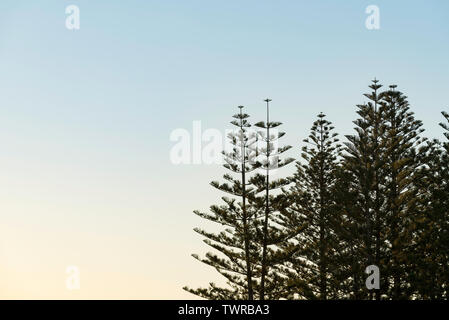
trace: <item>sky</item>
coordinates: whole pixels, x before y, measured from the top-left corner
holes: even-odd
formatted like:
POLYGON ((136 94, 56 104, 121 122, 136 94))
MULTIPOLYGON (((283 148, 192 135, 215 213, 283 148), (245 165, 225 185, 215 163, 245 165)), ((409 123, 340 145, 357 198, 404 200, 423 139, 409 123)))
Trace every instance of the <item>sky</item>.
POLYGON ((222 283, 216 272, 191 257, 192 253, 204 254, 208 249, 192 228, 196 226, 214 229, 191 212, 196 209, 206 211, 211 204, 219 203, 221 195, 208 184, 226 173, 218 164, 173 164, 169 155, 175 143, 169 140, 171 133, 180 127, 193 135, 193 121, 201 121, 202 129, 227 130, 238 105, 244 105, 253 123, 264 119, 264 98, 272 98, 272 119, 281 122, 286 133, 284 142, 293 146, 289 155, 298 158, 301 145, 318 113, 323 111, 342 136, 353 132, 356 105, 367 102, 363 95, 374 76, 386 86, 394 84, 408 96, 412 111, 424 124, 426 137, 442 138, 438 125, 442 118, 440 112, 449 109, 449 1, 414 1, 409 0, 235 1, 185 1, 1 0, 0 7, 0 299, 191 299, 196 297, 182 290, 183 286, 205 286, 211 281, 222 283), (66 8, 76 4, 80 13, 80 29, 70 30, 66 26, 66 8), (380 29, 368 30, 365 25, 369 4, 379 7, 380 29), (75 287, 68 285, 75 275, 79 281, 75 287), (76 267, 76 275, 66 271, 76 267))

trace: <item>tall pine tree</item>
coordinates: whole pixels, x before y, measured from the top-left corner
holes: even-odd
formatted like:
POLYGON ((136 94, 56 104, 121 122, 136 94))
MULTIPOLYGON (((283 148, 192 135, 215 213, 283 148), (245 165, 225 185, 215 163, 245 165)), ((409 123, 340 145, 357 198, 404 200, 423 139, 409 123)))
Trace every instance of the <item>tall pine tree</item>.
POLYGON ((407 281, 408 274, 412 271, 412 257, 411 253, 413 241, 411 229, 415 222, 418 214, 419 200, 418 192, 414 186, 418 177, 417 172, 420 165, 419 147, 422 142, 420 135, 423 130, 421 121, 414 119, 414 113, 410 111, 409 104, 405 96, 393 85, 385 93, 382 100, 382 105, 384 109, 386 130, 383 138, 385 151, 381 154, 385 162, 385 207, 387 220, 384 232, 386 236, 386 255, 381 262, 382 271, 387 280, 384 284, 386 288, 386 296, 392 299, 406 299, 412 296, 411 284, 407 281))
MULTIPOLYGON (((343 182, 352 198, 348 199, 344 194, 344 190, 340 190, 340 199, 347 202, 339 207, 343 210, 341 218, 340 238, 348 242, 345 250, 347 263, 351 266, 351 278, 352 284, 348 289, 347 295, 359 299, 372 297, 371 293, 367 293, 364 282, 365 278, 364 270, 368 266, 374 264, 379 266, 385 250, 384 239, 381 231, 386 219, 385 214, 382 210, 385 196, 382 192, 384 175, 384 159, 382 155, 384 148, 382 138, 386 129, 383 109, 380 105, 383 94, 379 92, 381 86, 375 78, 370 86, 372 92, 364 95, 370 100, 367 104, 359 105, 357 114, 361 117, 354 121, 356 134, 346 136, 347 139, 343 165, 346 172, 339 177, 350 180, 343 182), (351 207, 347 206, 351 203, 351 207)), ((379 291, 376 298, 380 297, 379 291)))
POLYGON ((374 299, 372 292, 367 290, 365 283, 366 275, 364 271, 367 266, 374 264, 380 269, 380 290, 376 292, 376 298, 396 299, 409 298, 412 294, 409 278, 412 268, 413 227, 417 217, 419 205, 419 193, 415 186, 418 169, 421 165, 419 153, 422 141, 420 137, 422 123, 414 118, 406 97, 392 85, 388 90, 378 93, 380 86, 375 79, 371 85, 372 93, 364 95, 371 100, 367 104, 359 105, 358 113, 360 118, 356 120, 356 135, 347 136, 346 151, 344 165, 346 173, 341 176, 351 180, 344 183, 352 200, 343 194, 341 198, 343 202, 339 207, 343 212, 339 238, 348 243, 346 253, 351 271, 341 269, 351 276, 352 289, 348 286, 348 296, 359 299, 374 299))
MULTIPOLYGON (((335 239, 333 229, 335 206, 335 200, 333 192, 336 181, 336 174, 340 149, 338 143, 337 134, 332 132, 334 128, 331 122, 325 119, 325 115, 320 113, 317 120, 313 123, 309 137, 303 141, 308 144, 302 148, 302 155, 303 163, 298 161, 296 165, 296 172, 292 178, 293 185, 286 193, 287 201, 282 212, 283 225, 296 235, 294 237, 296 249, 287 261, 284 270, 289 279, 287 297, 291 297, 292 292, 296 293, 301 299, 320 299, 337 298, 340 284, 334 282, 335 278, 333 274, 334 269, 335 239)), ((286 250, 291 251, 289 243, 286 250)))
POLYGON ((281 132, 276 129, 283 123, 270 121, 269 103, 271 99, 266 99, 266 122, 259 122, 254 125, 260 129, 259 132, 260 146, 257 151, 260 157, 261 169, 264 173, 259 173, 252 178, 251 181, 255 188, 255 193, 252 201, 258 212, 258 218, 256 221, 257 231, 256 238, 260 248, 260 267, 261 271, 259 286, 259 298, 262 300, 279 298, 282 294, 280 290, 283 287, 279 284, 286 280, 279 275, 279 267, 283 262, 283 252, 276 247, 281 243, 288 241, 289 235, 283 227, 279 225, 278 220, 279 214, 278 210, 280 201, 280 195, 273 192, 281 188, 289 183, 289 179, 281 178, 275 179, 273 172, 285 166, 294 161, 293 158, 281 159, 281 155, 292 147, 288 146, 281 147, 277 146, 279 139, 285 135, 285 132, 281 132))
POLYGON ((208 288, 193 289, 186 287, 184 289, 196 295, 209 299, 247 299, 252 300, 254 296, 253 285, 253 276, 258 267, 254 262, 255 257, 253 239, 255 234, 253 221, 256 213, 248 202, 249 195, 253 191, 248 181, 248 175, 261 165, 255 160, 255 155, 251 147, 256 141, 254 133, 248 130, 250 124, 247 119, 250 116, 242 111, 243 107, 239 106, 239 114, 233 115, 234 119, 231 123, 238 128, 236 132, 230 133, 228 137, 232 146, 232 151, 223 150, 224 167, 233 173, 238 175, 238 179, 226 173, 223 177, 227 182, 221 184, 215 180, 210 185, 231 196, 222 198, 226 205, 211 205, 211 214, 194 211, 198 216, 224 226, 225 230, 219 233, 211 233, 196 227, 195 231, 205 237, 204 242, 222 254, 207 253, 205 258, 201 259, 196 255, 192 256, 204 263, 213 267, 226 278, 230 288, 220 288, 211 282, 208 288))

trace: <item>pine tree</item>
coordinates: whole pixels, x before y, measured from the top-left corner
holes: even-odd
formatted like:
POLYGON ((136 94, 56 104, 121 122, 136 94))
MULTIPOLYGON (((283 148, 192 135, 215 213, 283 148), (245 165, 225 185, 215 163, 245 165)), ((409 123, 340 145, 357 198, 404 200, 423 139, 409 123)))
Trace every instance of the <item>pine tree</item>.
POLYGON ((224 167, 235 174, 239 175, 239 179, 235 179, 229 174, 225 174, 224 178, 227 182, 221 184, 215 180, 210 185, 232 196, 222 198, 226 205, 214 205, 210 207, 212 214, 195 211, 197 215, 203 218, 225 226, 225 230, 217 234, 196 228, 196 232, 205 237, 204 242, 221 253, 221 257, 213 253, 207 253, 206 257, 202 259, 195 255, 193 257, 204 263, 213 267, 226 278, 230 288, 220 288, 211 282, 209 288, 192 289, 185 287, 184 289, 196 295, 209 299, 254 299, 253 282, 253 277, 258 267, 254 262, 255 256, 255 246, 252 242, 254 237, 254 219, 255 211, 248 202, 248 198, 253 189, 249 186, 248 175, 261 165, 255 160, 255 155, 251 147, 256 142, 254 133, 249 131, 248 114, 242 113, 243 106, 239 106, 240 112, 233 116, 234 120, 230 123, 238 128, 237 132, 230 133, 228 137, 233 148, 231 152, 223 150, 224 167))
POLYGON ((279 285, 285 280, 279 276, 279 266, 283 261, 283 253, 275 247, 283 242, 288 241, 289 236, 285 231, 278 223, 278 207, 280 202, 280 198, 279 194, 273 194, 274 190, 281 188, 289 183, 289 180, 284 178, 272 179, 272 172, 285 166, 294 161, 292 158, 281 159, 280 155, 289 150, 292 146, 276 147, 277 140, 284 136, 285 132, 278 132, 276 128, 283 123, 270 121, 269 106, 270 99, 266 99, 267 113, 267 117, 266 122, 259 122, 254 125, 262 130, 259 131, 259 138, 265 146, 261 146, 257 151, 261 159, 261 165, 260 169, 264 171, 264 174, 259 173, 252 178, 251 182, 254 186, 256 190, 252 202, 259 212, 258 219, 256 220, 257 240, 261 248, 260 257, 260 267, 261 271, 259 291, 259 296, 260 300, 279 298, 283 294, 278 290, 283 287, 279 285))
MULTIPOLYGON (((383 172, 384 160, 380 157, 384 145, 381 139, 385 132, 385 125, 383 121, 383 111, 379 106, 381 100, 384 94, 378 92, 382 86, 378 83, 379 81, 374 79, 369 87, 372 89, 372 93, 364 95, 370 100, 367 104, 372 118, 373 125, 372 126, 372 158, 373 162, 372 166, 374 179, 372 184, 373 194, 373 211, 374 217, 367 220, 368 226, 368 236, 372 239, 374 248, 371 248, 371 239, 369 244, 368 262, 378 266, 382 255, 381 248, 384 240, 381 235, 381 230, 383 225, 384 215, 382 209, 385 197, 382 193, 383 172)), ((380 289, 375 291, 376 299, 379 300, 381 295, 380 289)))
MULTIPOLYGON (((410 274, 410 281, 415 294, 418 298, 427 299, 448 299, 449 273, 449 173, 448 142, 442 143, 436 139, 427 143, 422 159, 423 166, 418 171, 419 176, 415 184, 419 191, 420 207, 419 214, 414 225, 413 233, 414 237, 413 246, 413 263, 410 274)), ((441 127, 449 131, 447 124, 440 123, 441 127)), ((449 121, 449 116, 443 112, 444 117, 449 121)), ((445 132, 445 136, 449 139, 449 132, 445 132)))
POLYGON ((382 105, 384 109, 386 129, 383 139, 385 146, 383 156, 385 163, 385 206, 387 218, 385 232, 388 246, 386 256, 382 263, 385 267, 383 272, 388 280, 385 284, 393 284, 386 288, 386 295, 392 299, 403 299, 412 297, 411 287, 407 279, 408 274, 413 271, 411 265, 413 238, 411 230, 416 220, 419 204, 419 194, 414 186, 419 175, 416 174, 420 166, 419 155, 419 146, 423 141, 420 137, 422 123, 414 118, 414 114, 410 110, 406 97, 393 86, 383 94, 382 105))
POLYGON ((411 297, 413 293, 409 279, 412 268, 413 229, 419 209, 419 192, 415 187, 418 169, 421 165, 420 146, 423 141, 420 137, 422 123, 414 118, 405 96, 392 86, 386 91, 378 93, 380 86, 375 79, 370 87, 373 91, 365 96, 371 100, 367 104, 359 105, 358 113, 360 118, 355 121, 357 135, 347 136, 346 151, 344 165, 346 172, 342 176, 350 181, 345 183, 349 195, 355 196, 352 200, 343 194, 341 198, 343 203, 338 206, 343 212, 339 238, 347 242, 347 259, 352 270, 341 269, 347 274, 351 273, 352 288, 347 292, 349 296, 359 299, 365 298, 372 299, 374 295, 365 288, 364 281, 366 277, 363 271, 369 265, 373 264, 380 268, 380 289, 376 294, 376 298, 402 299, 411 297))
MULTIPOLYGON (((384 175, 384 159, 382 155, 384 148, 382 139, 386 129, 383 110, 380 105, 383 94, 377 91, 382 87, 375 78, 370 86, 372 92, 364 95, 371 101, 362 105, 358 105, 358 114, 360 118, 354 121, 356 134, 346 136, 347 140, 344 158, 344 168, 346 172, 339 175, 350 180, 345 182, 348 193, 353 197, 348 199, 343 190, 335 191, 340 193, 340 199, 347 201, 345 205, 340 205, 340 210, 343 210, 341 218, 342 227, 340 229, 340 237, 350 242, 346 247, 350 256, 346 258, 351 266, 352 285, 347 294, 351 297, 359 299, 366 298, 372 298, 372 294, 367 294, 364 282, 365 275, 364 271, 367 266, 374 264, 378 266, 382 260, 385 245, 381 230, 385 222, 385 214, 382 210, 384 201, 384 195, 382 191, 384 175), (347 207, 351 203, 352 207, 347 207)), ((376 297, 381 298, 378 291, 376 297)))
MULTIPOLYGON (((336 173, 340 148, 338 144, 337 134, 332 132, 334 128, 331 122, 327 121, 324 114, 320 113, 317 120, 313 124, 309 137, 303 141, 308 144, 303 147, 301 156, 304 163, 297 161, 296 166, 296 172, 292 178, 293 186, 287 191, 285 190, 287 202, 282 212, 283 225, 295 235, 295 245, 296 249, 284 268, 289 280, 288 288, 299 295, 303 299, 325 299, 338 297, 339 284, 334 282, 334 258, 335 238, 333 230, 335 207, 335 200, 333 192, 336 181, 336 173)), ((289 244, 286 249, 290 251, 289 244)), ((285 297, 291 297, 290 293, 285 297)))

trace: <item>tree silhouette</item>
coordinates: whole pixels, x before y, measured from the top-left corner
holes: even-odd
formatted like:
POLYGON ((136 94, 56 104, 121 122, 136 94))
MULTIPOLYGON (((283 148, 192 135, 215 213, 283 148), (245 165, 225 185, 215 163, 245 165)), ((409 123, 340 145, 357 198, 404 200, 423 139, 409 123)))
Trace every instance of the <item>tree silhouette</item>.
POLYGON ((266 99, 266 122, 261 121, 254 125, 262 130, 257 131, 262 145, 258 150, 258 153, 261 158, 261 170, 265 173, 258 173, 251 179, 251 183, 255 186, 256 192, 253 198, 253 202, 258 211, 263 213, 259 215, 260 219, 257 220, 257 233, 256 238, 261 248, 261 257, 260 261, 261 271, 259 294, 260 300, 265 300, 267 294, 266 290, 268 286, 270 290, 269 294, 270 298, 279 297, 279 293, 275 290, 280 288, 279 284, 284 280, 279 277, 277 270, 269 270, 274 268, 282 262, 282 254, 275 249, 271 248, 282 242, 287 240, 288 235, 283 228, 278 225, 276 212, 279 205, 280 199, 279 195, 274 195, 273 191, 281 188, 289 183, 289 180, 284 178, 270 179, 273 171, 282 168, 295 160, 292 158, 287 158, 282 160, 280 156, 292 147, 290 146, 277 147, 276 145, 279 139, 285 135, 285 132, 278 132, 276 128, 283 124, 280 122, 274 122, 270 121, 269 105, 270 99, 266 99), (262 196, 256 196, 261 193, 265 194, 262 196))
POLYGON ((211 182, 212 186, 232 196, 222 198, 226 205, 219 206, 215 205, 210 207, 212 214, 195 211, 196 215, 224 226, 225 230, 217 234, 197 228, 194 230, 206 238, 204 242, 222 254, 222 257, 209 252, 203 260, 196 255, 192 256, 204 263, 213 267, 226 278, 231 289, 218 287, 212 282, 208 288, 192 289, 185 287, 184 289, 196 295, 210 299, 253 299, 253 273, 256 267, 253 262, 254 256, 254 247, 251 243, 255 233, 253 223, 255 212, 248 203, 248 196, 253 190, 249 185, 247 175, 261 166, 255 159, 251 146, 256 140, 253 132, 248 131, 250 124, 247 119, 249 115, 242 112, 243 106, 239 106, 239 113, 234 115, 234 120, 230 123, 238 128, 237 132, 232 132, 227 136, 233 148, 230 152, 223 150, 224 167, 233 173, 238 174, 240 179, 235 179, 229 174, 225 174, 224 178, 227 182, 221 184, 216 181, 211 182))
MULTIPOLYGON (((382 138, 386 130, 384 108, 380 108, 380 101, 384 94, 377 91, 382 87, 375 78, 370 86, 372 92, 364 95, 371 101, 358 107, 357 114, 361 117, 354 121, 356 134, 346 136, 347 139, 343 166, 346 173, 339 176, 350 181, 340 182, 340 184, 345 185, 353 198, 350 199, 351 205, 341 206, 344 221, 340 222, 347 226, 339 229, 343 238, 351 243, 346 246, 345 252, 351 256, 345 262, 352 266, 352 283, 349 295, 357 299, 365 298, 367 293, 364 289, 364 270, 366 266, 374 264, 379 265, 384 250, 381 227, 385 222, 385 212, 382 211, 385 195, 383 191, 384 169, 385 158, 383 157, 384 147, 382 138)), ((339 199, 343 200, 347 196, 341 195, 339 199)))
MULTIPOLYGON (((332 132, 334 128, 331 122, 327 121, 324 114, 320 113, 317 120, 313 124, 308 138, 303 141, 308 144, 303 147, 301 156, 304 162, 296 162, 296 172, 292 178, 293 185, 289 190, 285 190, 287 202, 282 211, 283 224, 295 235, 295 249, 284 269, 289 279, 287 297, 291 296, 293 291, 303 298, 310 299, 319 299, 336 298, 336 294, 332 292, 335 285, 329 284, 335 279, 331 277, 332 271, 332 246, 335 240, 332 228, 335 220, 331 217, 335 211, 335 201, 332 191, 336 181, 336 173, 340 148, 338 144, 337 134, 332 132)), ((286 250, 291 251, 289 245, 286 250)))
POLYGON ((347 136, 342 148, 331 122, 321 113, 313 124, 294 174, 287 178, 275 178, 275 171, 295 160, 291 158, 280 159, 291 146, 277 147, 278 140, 286 133, 276 131, 282 123, 270 121, 269 104, 271 99, 266 99, 267 121, 256 123, 257 132, 251 132, 248 117, 241 106, 232 123, 238 130, 228 136, 233 150, 223 152, 225 168, 238 176, 224 175, 225 183, 211 182, 212 186, 230 195, 222 198, 225 204, 211 206, 211 213, 194 212, 199 216, 225 227, 220 233, 211 233, 196 227, 195 231, 205 237, 204 242, 219 253, 207 253, 205 258, 193 257, 213 267, 227 279, 228 288, 221 288, 212 283, 206 288, 184 290, 208 299, 382 299, 448 299, 449 277, 449 113, 442 112, 445 122, 441 124, 446 141, 432 140, 422 137, 422 122, 416 119, 404 94, 393 84, 384 91, 376 78, 369 87, 372 92, 365 94, 368 102, 357 106, 358 118, 354 121, 355 133, 347 136), (365 284, 367 277, 365 270, 371 264, 380 269, 380 289, 370 291, 365 284))

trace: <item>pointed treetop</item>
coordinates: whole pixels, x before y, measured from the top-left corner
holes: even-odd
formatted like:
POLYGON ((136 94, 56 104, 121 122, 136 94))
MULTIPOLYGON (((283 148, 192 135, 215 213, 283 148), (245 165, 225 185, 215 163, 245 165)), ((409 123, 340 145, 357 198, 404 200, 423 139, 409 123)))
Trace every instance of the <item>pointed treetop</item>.
POLYGON ((241 105, 237 107, 240 109, 240 116, 242 116, 242 112, 243 114, 242 109, 245 107, 241 105))
POLYGON ((373 81, 372 79, 372 84, 368 87, 375 91, 383 86, 380 84, 378 84, 379 80, 378 81, 375 77, 373 81))

